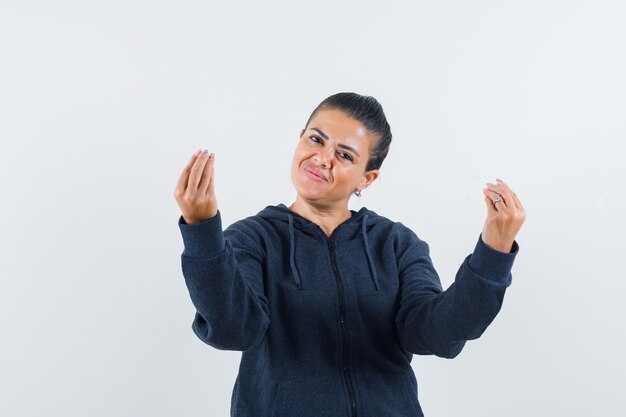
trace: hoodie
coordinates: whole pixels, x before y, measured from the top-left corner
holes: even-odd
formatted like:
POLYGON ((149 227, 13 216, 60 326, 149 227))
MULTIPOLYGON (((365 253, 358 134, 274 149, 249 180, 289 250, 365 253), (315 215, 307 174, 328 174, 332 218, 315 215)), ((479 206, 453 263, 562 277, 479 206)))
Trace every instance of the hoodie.
POLYGON ((330 237, 316 224, 290 210, 283 203, 268 206, 255 215, 239 220, 222 230, 221 212, 204 222, 188 225, 180 215, 178 222, 184 245, 181 256, 182 272, 196 313, 191 327, 199 339, 216 349, 242 351, 241 359, 231 398, 231 417, 415 417, 424 416, 418 398, 418 384, 410 363, 414 354, 453 358, 461 352, 466 341, 479 338, 501 309, 505 291, 512 281, 511 267, 520 247, 515 240, 510 253, 500 252, 486 245, 479 236, 473 253, 465 257, 451 285, 444 291, 429 254, 429 245, 401 222, 395 222, 363 207, 338 226, 330 237))

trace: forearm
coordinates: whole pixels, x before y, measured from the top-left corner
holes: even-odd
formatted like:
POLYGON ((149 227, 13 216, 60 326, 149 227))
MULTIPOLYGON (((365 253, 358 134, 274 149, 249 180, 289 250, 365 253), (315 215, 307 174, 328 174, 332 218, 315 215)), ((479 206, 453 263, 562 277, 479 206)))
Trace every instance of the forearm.
POLYGON ((512 277, 510 270, 515 255, 518 249, 517 244, 513 245, 514 253, 508 254, 500 253, 479 240, 473 254, 465 258, 456 275, 454 283, 445 291, 440 290, 439 281, 429 261, 421 261, 429 266, 422 269, 422 275, 430 276, 430 288, 422 282, 416 280, 415 289, 407 288, 414 295, 406 300, 405 308, 407 312, 400 328, 405 348, 416 353, 430 353, 444 357, 453 357, 459 354, 466 340, 479 338, 501 309, 506 288, 511 284, 512 277), (417 290, 418 285, 424 289, 417 290))
MULTIPOLYGON (((181 225, 186 248, 181 256, 182 270, 191 299, 197 311, 192 326, 197 336, 206 343, 219 349, 238 350, 245 350, 260 340, 269 324, 267 301, 264 296, 255 293, 246 279, 245 273, 235 255, 235 252, 230 242, 224 239, 221 227, 221 217, 217 217, 196 225, 181 225)), ((255 256, 249 253, 249 257, 255 256)))
POLYGON ((238 350, 245 350, 256 343, 263 335, 269 324, 267 304, 257 299, 243 277, 232 252, 227 251, 212 259, 198 259, 182 256, 182 269, 192 302, 196 309, 197 313, 193 323, 193 329, 197 336, 208 344, 219 349, 238 350))

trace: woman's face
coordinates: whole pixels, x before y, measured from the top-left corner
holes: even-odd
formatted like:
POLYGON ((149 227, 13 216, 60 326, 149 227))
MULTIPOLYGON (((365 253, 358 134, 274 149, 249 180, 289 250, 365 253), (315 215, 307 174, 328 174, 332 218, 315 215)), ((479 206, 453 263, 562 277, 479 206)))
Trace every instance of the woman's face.
POLYGON ((374 138, 360 122, 350 117, 340 110, 326 110, 319 111, 310 121, 306 129, 301 130, 300 139, 294 153, 291 169, 291 178, 299 196, 306 200, 329 207, 346 202, 355 189, 361 190, 365 188, 379 176, 378 170, 365 171, 374 138))

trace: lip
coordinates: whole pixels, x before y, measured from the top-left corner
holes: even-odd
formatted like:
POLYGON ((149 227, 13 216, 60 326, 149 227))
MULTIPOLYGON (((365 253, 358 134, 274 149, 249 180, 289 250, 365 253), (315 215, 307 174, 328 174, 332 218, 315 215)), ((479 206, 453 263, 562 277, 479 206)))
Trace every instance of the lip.
POLYGON ((327 181, 325 177, 320 171, 310 168, 305 168, 305 171, 310 178, 317 181, 323 182, 327 181))

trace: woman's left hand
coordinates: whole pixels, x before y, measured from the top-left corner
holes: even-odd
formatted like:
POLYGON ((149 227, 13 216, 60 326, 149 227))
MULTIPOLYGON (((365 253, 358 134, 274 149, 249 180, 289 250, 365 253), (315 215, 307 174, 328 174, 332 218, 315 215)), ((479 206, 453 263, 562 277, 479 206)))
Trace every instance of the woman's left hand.
POLYGON ((482 239, 485 244, 496 250, 507 253, 511 251, 514 239, 526 218, 526 213, 518 197, 509 187, 509 186, 498 178, 497 184, 487 183, 488 187, 483 189, 485 201, 487 205, 488 212, 482 232, 482 239))

